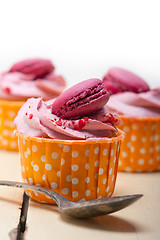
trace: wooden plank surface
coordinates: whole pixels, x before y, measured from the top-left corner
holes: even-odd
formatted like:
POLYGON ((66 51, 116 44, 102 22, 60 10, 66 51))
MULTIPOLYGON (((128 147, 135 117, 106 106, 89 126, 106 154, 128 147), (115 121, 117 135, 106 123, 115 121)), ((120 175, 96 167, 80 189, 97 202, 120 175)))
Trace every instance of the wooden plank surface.
MULTIPOLYGON (((104 240, 108 239, 112 240, 156 240, 160 239, 160 172, 148 173, 138 173, 132 174, 119 172, 118 175, 116 187, 114 195, 118 195, 138 193, 143 193, 144 197, 137 202, 125 209, 111 215, 85 220, 72 219, 59 213, 56 206, 46 205, 31 201, 29 206, 27 222, 27 231, 24 238, 27 240, 62 239, 79 240, 83 239, 85 240, 90 239, 95 240, 99 239, 104 240)), ((10 240, 8 234, 10 230, 17 226, 18 222, 23 195, 23 189, 18 189, 6 187, 0 187, 0 240, 10 240)), ((18 153, 1 151, 0 154, 0 179, 5 180, 14 180, 21 181, 20 166, 18 153)))

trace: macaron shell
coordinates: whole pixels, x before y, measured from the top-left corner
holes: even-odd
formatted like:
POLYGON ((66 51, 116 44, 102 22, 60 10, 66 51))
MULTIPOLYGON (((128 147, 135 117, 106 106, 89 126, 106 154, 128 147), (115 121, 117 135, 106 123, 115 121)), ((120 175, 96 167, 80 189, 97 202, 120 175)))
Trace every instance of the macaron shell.
POLYGON ((91 88, 101 83, 102 81, 98 79, 94 78, 96 79, 91 79, 84 81, 80 82, 68 89, 59 96, 54 103, 54 111, 56 111, 56 109, 59 109, 59 105, 63 105, 67 102, 74 97, 78 95, 82 92, 86 91, 86 89, 91 88))
POLYGON ((104 104, 108 101, 109 97, 109 93, 107 92, 101 96, 97 96, 97 99, 93 99, 89 102, 85 104, 83 104, 71 110, 69 110, 69 105, 66 103, 74 101, 73 102, 73 104, 80 99, 87 97, 90 101, 89 97, 93 96, 93 92, 90 96, 91 88, 94 93, 94 87, 95 89, 100 86, 100 89, 103 89, 103 84, 101 80, 99 79, 93 78, 95 79, 90 79, 79 83, 68 89, 64 92, 57 98, 53 104, 52 109, 52 113, 59 115, 58 114, 60 110, 61 112, 62 107, 67 105, 68 107, 67 111, 63 114, 62 118, 68 118, 77 117, 81 115, 88 114, 99 109, 104 106, 104 104))
POLYGON ((108 95, 103 95, 105 96, 102 96, 97 99, 93 100, 90 102, 84 105, 80 106, 76 108, 71 111, 65 112, 62 117, 66 119, 73 118, 77 118, 81 116, 87 115, 95 112, 101 108, 105 105, 109 98, 108 95))
POLYGON ((11 67, 9 71, 10 72, 16 72, 14 71, 20 72, 26 74, 34 74, 36 79, 38 77, 42 77, 47 74, 48 74, 54 70, 54 67, 51 61, 47 59, 36 58, 34 59, 28 59, 18 62, 11 67))
POLYGON ((121 68, 110 68, 107 74, 104 76, 103 81, 107 89, 108 89, 107 87, 109 84, 109 89, 112 94, 119 92, 127 91, 137 92, 135 93, 144 92, 150 90, 150 88, 146 82, 143 79, 131 72, 121 68), (112 93, 112 88, 113 88, 113 92, 112 93), (116 88, 117 85, 117 90, 116 88), (119 88, 119 91, 118 90, 119 88))

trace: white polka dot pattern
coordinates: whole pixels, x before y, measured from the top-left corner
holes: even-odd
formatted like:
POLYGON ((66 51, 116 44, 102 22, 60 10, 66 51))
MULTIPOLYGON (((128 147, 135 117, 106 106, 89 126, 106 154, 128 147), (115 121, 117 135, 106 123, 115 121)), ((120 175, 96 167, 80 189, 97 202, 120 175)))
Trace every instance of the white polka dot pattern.
POLYGON ((74 197, 72 198, 77 198, 79 194, 77 191, 73 191, 72 196, 74 197))
POLYGON ((99 147, 97 147, 94 149, 94 153, 97 154, 99 153, 99 147))
POLYGON ((79 181, 78 178, 74 178, 73 177, 72 182, 74 185, 78 184, 79 181))
POLYGON ((64 165, 65 163, 65 161, 62 157, 61 161, 61 165, 64 165))
POLYGON ((70 151, 70 147, 66 145, 65 145, 63 149, 64 152, 69 152, 70 151))
POLYGON ((77 166, 79 165, 74 164, 72 167, 73 172, 74 171, 77 171, 79 167, 77 166))
POLYGON ((67 193, 68 195, 69 189, 67 188, 63 188, 62 190, 62 194, 66 195, 67 193))
POLYGON ((19 110, 22 105, 17 100, 17 102, 15 101, 11 103, 10 105, 11 101, 4 100, 6 101, 0 100, 0 149, 4 149, 14 151, 18 151, 18 143, 17 138, 14 133, 15 128, 14 119, 17 114, 19 110))
POLYGON ((29 178, 29 183, 32 184, 33 184, 33 182, 32 178, 29 178))
POLYGON ((138 162, 139 165, 143 165, 144 163, 144 159, 139 159, 138 162))
POLYGON ((57 185, 58 186, 56 182, 52 182, 51 184, 51 188, 56 189, 57 189, 57 185))
POLYGON ((89 154, 89 150, 88 148, 85 152, 85 156, 87 156, 88 158, 89 154))
POLYGON ((122 151, 124 152, 121 153, 123 158, 126 158, 127 156, 127 152, 122 151))
POLYGON ((89 169, 89 165, 88 162, 85 166, 85 169, 88 170, 89 169))
POLYGON ((86 177, 85 180, 86 183, 89 183, 90 182, 90 178, 88 177, 86 177))
POLYGON ((95 167, 98 167, 99 165, 99 160, 95 161, 95 167))
POLYGON ((30 155, 31 153, 31 151, 28 147, 27 149, 27 155, 30 155))
POLYGON ((37 146, 36 145, 32 145, 32 150, 33 152, 37 152, 37 146))
POLYGON ((107 179, 105 177, 103 180, 103 184, 106 184, 107 179))
POLYGON ((35 164, 33 167, 34 171, 39 171, 39 166, 35 164))
POLYGON ((73 151, 72 154, 73 159, 74 158, 78 157, 78 152, 77 151, 73 151))
POLYGON ((71 182, 71 175, 69 175, 66 177, 66 181, 71 182))
POLYGON ((109 190, 109 185, 106 189, 106 192, 110 191, 109 190))
POLYGON ((106 156, 107 154, 107 149, 104 149, 103 151, 103 155, 106 156))
MULTIPOLYGON (((46 148, 41 142, 33 141, 31 142, 26 139, 25 141, 21 141, 21 149, 23 154, 21 155, 22 173, 23 178, 32 184, 38 182, 42 186, 49 188, 63 195, 67 198, 73 201, 78 201, 81 199, 89 200, 93 199, 106 197, 113 192, 116 178, 117 170, 116 166, 118 163, 118 154, 117 149, 119 149, 119 144, 115 143, 111 143, 109 144, 105 143, 101 145, 99 143, 82 145, 69 145, 58 143, 54 145, 48 145, 46 148), (107 193, 106 189, 109 189, 107 193)), ((33 199, 40 201, 40 202, 53 203, 53 200, 48 198, 42 194, 37 195, 31 191, 26 191, 31 193, 33 199)))
POLYGON ((52 168, 50 164, 46 164, 45 167, 46 170, 50 171, 52 168))
POLYGON ((86 196, 88 196, 92 193, 91 192, 90 190, 86 190, 85 193, 86 196))
POLYGON ((126 135, 122 143, 121 148, 120 158, 119 165, 119 170, 121 171, 132 172, 139 172, 154 171, 159 169, 160 163, 160 162, 157 162, 157 158, 160 158, 160 118, 137 119, 133 118, 128 118, 122 117, 123 121, 122 126, 121 124, 120 129, 124 130, 126 133, 126 135))
POLYGON ((99 171, 99 175, 102 175, 104 171, 103 168, 100 168, 99 171))
POLYGON ((127 132, 131 131, 130 130, 130 128, 126 126, 125 128, 124 126, 124 131, 127 132))
POLYGON ((51 156, 52 156, 53 159, 57 159, 58 157, 58 153, 57 152, 53 152, 51 156))
POLYGON ((46 156, 45 155, 41 155, 41 161, 44 162, 45 162, 46 156))

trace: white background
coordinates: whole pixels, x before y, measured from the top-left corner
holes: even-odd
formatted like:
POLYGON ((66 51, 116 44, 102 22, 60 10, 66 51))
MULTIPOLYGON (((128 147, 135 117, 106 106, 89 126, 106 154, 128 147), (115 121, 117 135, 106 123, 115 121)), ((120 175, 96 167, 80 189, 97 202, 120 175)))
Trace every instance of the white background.
POLYGON ((6 70, 16 61, 27 58, 34 57, 39 57, 50 58, 56 67, 56 73, 63 74, 68 83, 68 87, 80 81, 94 77, 102 78, 110 67, 115 66, 126 68, 136 73, 146 80, 152 88, 160 86, 160 13, 159 0, 96 0, 63 0, 43 0, 0 0, 0 71, 6 70))

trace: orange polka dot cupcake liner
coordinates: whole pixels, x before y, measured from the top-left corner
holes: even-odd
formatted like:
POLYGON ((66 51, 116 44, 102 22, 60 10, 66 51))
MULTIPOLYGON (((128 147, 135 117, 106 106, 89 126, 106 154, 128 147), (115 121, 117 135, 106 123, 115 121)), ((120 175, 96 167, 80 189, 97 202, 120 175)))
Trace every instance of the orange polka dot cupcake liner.
POLYGON ((13 151, 18 151, 18 140, 14 132, 14 131, 16 127, 14 123, 14 119, 16 116, 19 110, 23 104, 25 102, 21 101, 17 101, 1 100, 0 98, 0 149, 3 149, 13 151))
MULTIPOLYGON (((76 202, 77 201, 93 200, 94 199, 108 197, 112 195, 115 186, 118 166, 119 155, 121 143, 124 134, 120 129, 116 137, 110 139, 92 140, 88 141, 80 140, 61 140, 45 138, 32 137, 17 133, 18 138, 22 173, 23 180, 27 183, 42 186, 55 191, 72 201, 76 202)), ((33 199, 39 202, 54 204, 56 202, 42 194, 27 190, 28 195, 33 199)))
POLYGON ((126 133, 125 137, 122 143, 120 155, 119 168, 120 171, 133 172, 141 172, 156 171, 160 170, 160 117, 154 118, 151 117, 147 118, 131 118, 120 116, 122 120, 122 124, 119 128, 126 133))

